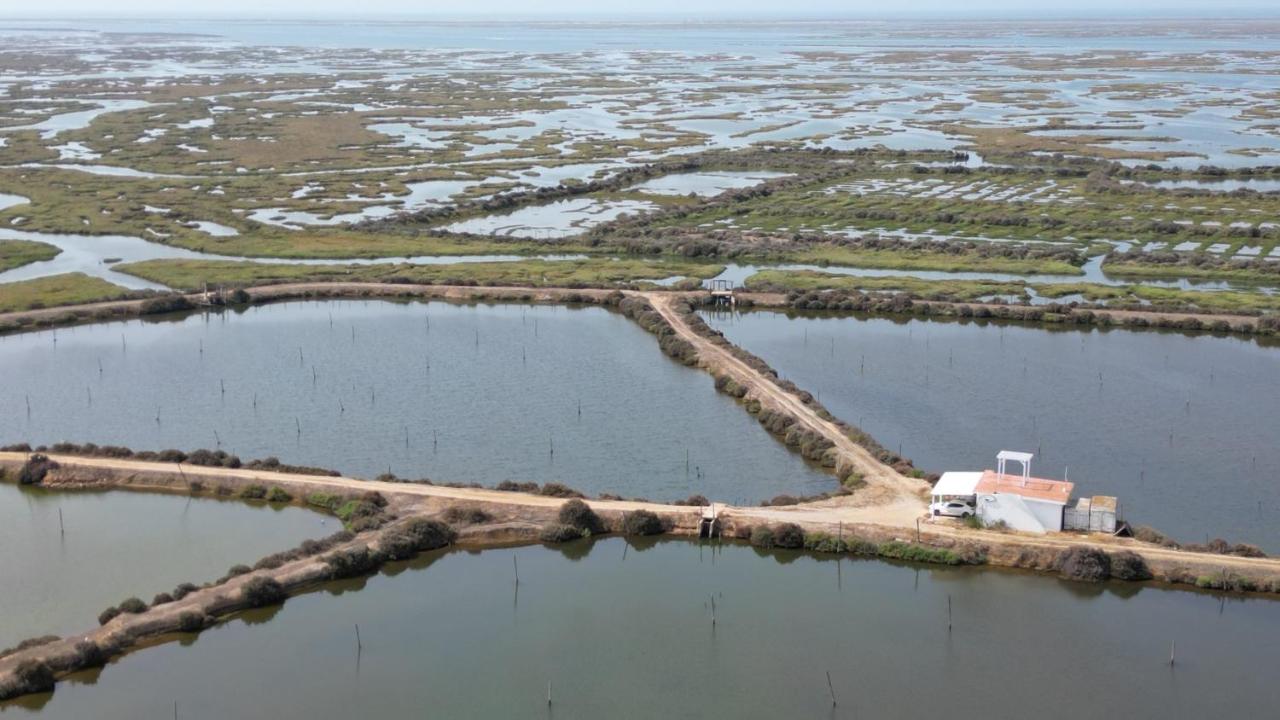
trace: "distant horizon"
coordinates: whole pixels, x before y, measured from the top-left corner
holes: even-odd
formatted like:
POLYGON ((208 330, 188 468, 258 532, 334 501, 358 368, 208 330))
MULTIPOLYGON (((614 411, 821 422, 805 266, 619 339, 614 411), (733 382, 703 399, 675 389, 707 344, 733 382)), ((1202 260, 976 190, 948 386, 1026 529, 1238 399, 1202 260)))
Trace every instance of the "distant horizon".
POLYGON ((332 0, 223 0, 214 4, 195 2, 176 12, 168 0, 118 0, 105 10, 100 0, 46 0, 38 5, 0 12, 0 21, 89 19, 102 20, 277 20, 474 21, 549 22, 571 20, 621 21, 712 21, 716 20, 805 21, 973 20, 978 21, 1081 21, 1142 20, 1172 22, 1182 20, 1280 18, 1280 4, 1266 0, 1236 0, 1222 4, 1198 0, 1130 0, 1122 5, 1106 0, 1083 0, 1050 9, 1026 0, 972 0, 959 7, 944 0, 901 0, 886 6, 850 0, 793 0, 787 4, 771 0, 706 0, 648 0, 645 11, 601 11, 585 0, 547 0, 533 7, 517 0, 435 0, 430 8, 397 0, 363 0, 357 13, 348 1, 332 0))

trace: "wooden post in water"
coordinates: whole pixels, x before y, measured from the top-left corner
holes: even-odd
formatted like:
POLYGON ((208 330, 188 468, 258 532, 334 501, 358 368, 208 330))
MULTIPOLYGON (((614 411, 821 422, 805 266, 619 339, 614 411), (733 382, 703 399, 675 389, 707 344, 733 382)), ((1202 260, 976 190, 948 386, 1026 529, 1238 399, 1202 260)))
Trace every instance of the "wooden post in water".
POLYGON ((1172 668, 1175 664, 1176 640, 1171 640, 1171 648, 1170 653, 1169 664, 1172 668))
POLYGON ((948 594, 947 599, 948 621, 948 632, 950 633, 952 629, 952 598, 950 594, 948 594))
POLYGON ((60 531, 60 535, 65 536, 65 528, 63 518, 63 512, 61 508, 59 508, 59 517, 60 531))
POLYGON ((829 670, 826 673, 827 682, 831 701, 832 707, 836 707, 837 703, 829 670))
POLYGON ((551 681, 548 681, 547 690, 547 704, 549 708, 552 704, 552 685, 551 681))
POLYGON ((517 556, 513 554, 513 568, 515 584, 517 586, 519 585, 518 566, 518 560, 517 556))
POLYGON ((357 650, 358 654, 362 652, 362 644, 360 632, 358 622, 355 625, 355 631, 357 642, 357 650))

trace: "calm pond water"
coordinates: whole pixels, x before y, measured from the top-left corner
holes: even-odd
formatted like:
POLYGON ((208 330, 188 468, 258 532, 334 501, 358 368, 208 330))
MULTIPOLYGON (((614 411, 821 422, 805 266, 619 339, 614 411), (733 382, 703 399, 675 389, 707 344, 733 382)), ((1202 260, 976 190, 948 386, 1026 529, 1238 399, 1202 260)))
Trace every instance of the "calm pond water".
POLYGON ((1129 521, 1151 525, 1183 541, 1204 542, 1205 534, 1280 549, 1280 419, 1280 349, 1234 338, 1116 330, 1052 331, 1029 327, 811 316, 790 318, 775 312, 752 312, 733 316, 706 316, 727 337, 765 359, 784 377, 815 393, 835 415, 864 428, 888 448, 899 448, 921 468, 935 472, 992 468, 999 449, 1037 452, 1032 471, 1039 476, 1072 479, 1079 495, 1116 494, 1129 521))
POLYGON ((286 462, 323 466, 369 478, 389 470, 402 477, 494 484, 503 480, 559 481, 587 492, 676 500, 696 491, 722 501, 760 500, 780 493, 815 492, 832 488, 835 482, 777 442, 731 399, 716 392, 709 375, 666 359, 653 337, 622 316, 600 308, 504 305, 479 306, 371 301, 283 304, 155 322, 104 324, 0 338, 0 442, 46 444, 64 440, 124 445, 139 449, 220 447, 248 459, 275 455, 286 462))
POLYGON ((0 574, 6 579, 0 586, 0 647, 9 647, 24 639, 47 634, 64 635, 97 627, 98 612, 133 595, 148 601, 158 592, 167 591, 183 581, 199 583, 215 579, 237 563, 251 564, 265 555, 296 546, 304 539, 322 537, 339 529, 335 521, 299 508, 250 505, 246 503, 127 492, 50 492, 0 483, 0 574), (60 532, 59 511, 65 532, 60 532))
POLYGON ((823 560, 794 553, 763 554, 737 544, 714 548, 676 541, 630 546, 615 538, 556 551, 540 548, 433 554, 397 571, 288 600, 282 608, 244 616, 187 641, 150 648, 60 683, 54 693, 0 707, 15 717, 125 719, 170 717, 176 700, 180 717, 375 718, 682 718, 835 717, 839 718, 1012 717, 1033 706, 1038 717, 1191 717, 1213 712, 1228 717, 1268 717, 1280 697, 1268 665, 1280 627, 1280 605, 1268 600, 1239 600, 1151 587, 1074 585, 1008 572, 916 568, 869 561, 823 560), (512 582, 512 554, 519 557, 519 593, 512 582), (357 657, 353 626, 359 623, 363 650, 357 657), (947 633, 947 598, 953 604, 953 631, 947 633), (1169 668, 1170 641, 1176 641, 1177 666, 1169 668), (826 672, 839 705, 831 708, 826 672), (552 686, 553 708, 546 707, 547 684, 552 686), (714 629, 709 605, 717 602, 714 629))

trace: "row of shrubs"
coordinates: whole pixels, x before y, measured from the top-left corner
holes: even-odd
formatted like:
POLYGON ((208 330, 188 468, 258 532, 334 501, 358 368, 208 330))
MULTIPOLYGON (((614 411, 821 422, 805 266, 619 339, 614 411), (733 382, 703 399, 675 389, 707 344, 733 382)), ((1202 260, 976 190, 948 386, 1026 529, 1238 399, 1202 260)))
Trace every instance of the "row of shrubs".
MULTIPOLYGON (((867 433, 834 416, 810 393, 800 388, 790 381, 779 378, 778 372, 762 359, 728 340, 723 334, 706 324, 691 305, 682 301, 673 307, 692 331, 730 353, 737 359, 748 365, 765 378, 809 407, 822 419, 835 425, 850 439, 868 451, 881 462, 892 467, 901 474, 916 477, 925 477, 925 473, 915 468, 911 461, 885 448, 867 433)), ((758 401, 747 401, 746 408, 771 432, 779 436, 789 445, 803 452, 806 458, 829 467, 835 467, 835 458, 825 454, 834 445, 817 434, 797 429, 796 434, 788 434, 796 419, 788 414, 775 411, 764 410, 758 401)), ((844 488, 855 487, 861 480, 852 467, 838 467, 836 472, 844 488)), ((745 397, 747 391, 734 380, 728 378, 717 381, 717 388, 739 398, 745 397)))
MULTIPOLYGON (((858 290, 841 289, 802 291, 763 287, 761 291, 774 290, 787 293, 788 307, 799 310, 833 310, 882 314, 902 314, 984 320, 988 319, 1061 325, 1163 329, 1265 335, 1280 334, 1280 316, 1262 315, 1252 322, 1231 322, 1222 318, 1207 320, 1196 317, 1163 316, 1159 313, 1193 313, 1212 316, 1213 311, 1180 304, 1144 305, 1111 302, 1106 308, 1073 302, 1067 304, 1055 303, 1039 306, 1013 305, 1000 298, 979 304, 969 304, 943 293, 920 297, 907 293, 868 293, 858 290), (1105 310, 1139 310, 1156 316, 1114 315, 1105 310)), ((1229 313, 1236 315, 1259 314, 1242 308, 1229 313)))
POLYGON ((1181 544, 1153 528, 1144 525, 1134 528, 1134 537, 1141 541, 1155 544, 1174 549, 1179 549, 1195 552, 1254 558, 1263 558, 1267 557, 1266 553, 1254 545, 1242 543, 1231 543, 1226 540, 1219 538, 1208 540, 1203 544, 1196 543, 1186 544, 1181 544))
POLYGON ((685 339, 680 338, 670 323, 645 300, 639 297, 627 297, 619 303, 618 308, 623 314, 636 322, 643 328, 658 337, 660 349, 667 355, 687 366, 696 365, 698 358, 696 348, 685 339))
MULTIPOLYGON (((1141 555, 1125 550, 1110 553, 1094 547, 1078 546, 1063 551, 1052 568, 1064 579, 1091 582, 1099 582, 1111 579, 1130 581, 1150 580, 1154 576, 1141 555)), ((1230 572, 1224 568, 1221 572, 1209 575, 1194 574, 1186 570, 1172 570, 1160 579, 1170 583, 1188 585, 1203 589, 1240 592, 1280 593, 1280 576, 1264 580, 1230 572)))
MULTIPOLYGON (((367 544, 335 549, 357 537, 352 532, 342 531, 321 540, 307 540, 295 549, 265 557, 253 566, 236 565, 220 580, 203 587, 216 587, 233 578, 259 570, 278 568, 287 562, 328 553, 323 558, 328 576, 333 579, 357 576, 373 571, 387 561, 407 559, 419 552, 445 547, 456 539, 456 533, 447 523, 423 518, 415 518, 384 532, 373 549, 367 544)), ((15 683, 0 688, 0 700, 26 694, 53 690, 55 681, 53 669, 45 662, 27 659, 15 668, 15 683)), ((123 614, 142 614, 153 608, 181 600, 201 587, 185 582, 169 593, 158 593, 150 605, 134 596, 101 612, 97 620, 104 625, 123 614)), ((276 580, 263 574, 249 579, 241 588, 247 606, 256 608, 279 604, 287 598, 287 590, 276 580)), ((76 645, 76 657, 62 670, 71 671, 103 665, 118 648, 106 648, 85 638, 76 645)), ((178 618, 179 631, 197 632, 207 626, 212 619, 197 611, 183 611, 178 618)), ((25 641, 0 653, 0 657, 22 650, 58 641, 57 636, 46 636, 25 641)))
POLYGON ((241 468, 295 474, 337 477, 339 472, 329 469, 283 464, 275 456, 243 463, 239 457, 220 450, 199 449, 189 452, 173 449, 157 451, 135 451, 127 447, 110 445, 100 446, 93 443, 81 444, 62 442, 49 445, 41 445, 34 447, 26 443, 14 444, 0 447, 0 451, 12 452, 45 453, 135 460, 139 461, 177 463, 209 467, 241 468))
POLYGON ((783 523, 775 525, 761 525, 736 529, 737 536, 748 540, 753 547, 765 549, 803 549, 823 553, 848 554, 913 562, 948 565, 981 564, 986 563, 986 555, 979 552, 959 552, 949 549, 909 543, 895 540, 881 543, 873 542, 853 535, 836 537, 826 533, 805 533, 801 527, 792 523, 783 523))
MULTIPOLYGON (((545 543, 561 543, 610 532, 608 525, 586 503, 579 499, 571 499, 561 506, 555 522, 546 525, 541 529, 540 538, 545 543)), ((630 536, 649 536, 661 534, 669 530, 670 526, 657 514, 647 510, 636 510, 625 515, 618 529, 622 534, 630 536)))

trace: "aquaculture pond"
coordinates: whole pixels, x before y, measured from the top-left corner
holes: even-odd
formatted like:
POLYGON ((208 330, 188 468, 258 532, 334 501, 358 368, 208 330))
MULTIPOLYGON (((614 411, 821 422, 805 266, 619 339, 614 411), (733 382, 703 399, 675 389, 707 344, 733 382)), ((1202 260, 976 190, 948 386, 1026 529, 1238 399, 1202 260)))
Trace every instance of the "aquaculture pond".
POLYGON ((1206 535, 1257 544, 1280 552, 1280 402, 1280 349, 1233 337, 1093 329, 1050 330, 1012 325, 822 316, 789 317, 778 312, 753 312, 732 316, 705 316, 730 339, 765 359, 785 378, 816 394, 836 416, 861 426, 886 447, 911 457, 918 467, 935 472, 992 468, 999 449, 1036 452, 1033 474, 1076 482, 1077 495, 1117 495, 1124 515, 1134 524, 1149 524, 1184 542, 1205 542, 1206 535))
POLYGON ((724 501, 757 501, 782 493, 810 493, 833 488, 836 482, 776 441, 730 398, 716 392, 710 375, 667 359, 654 337, 618 313, 598 307, 584 307, 345 301, 277 304, 248 309, 79 327, 0 338, 0 442, 48 444, 64 440, 150 449, 220 448, 246 459, 276 456, 285 462, 321 466, 364 477, 390 472, 404 478, 495 484, 504 480, 561 482, 584 491, 671 500, 696 492, 724 501))
POLYGON ((65 635, 97 627, 97 613, 134 595, 149 602, 157 592, 168 591, 181 582, 200 583, 216 579, 237 563, 250 564, 268 554, 292 547, 306 539, 322 537, 339 529, 334 520, 300 508, 248 504, 240 501, 200 499, 132 492, 47 491, 0 483, 0 569, 5 579, 0 588, 0 648, 9 647, 27 638, 50 634, 65 635))
POLYGON ((930 715, 964 718, 1013 717, 1032 706, 1045 717, 1189 717, 1213 712, 1228 717, 1267 717, 1280 699, 1280 691, 1266 670, 1280 626, 1280 605, 1268 600, 1241 600, 1153 587, 1073 585, 1019 573, 922 568, 674 541, 628 545, 620 538, 551 549, 532 548, 432 554, 373 578, 331 586, 287 601, 281 608, 247 614, 195 637, 127 655, 103 669, 71 676, 53 692, 0 706, 15 717, 91 717, 108 720, 171 716, 175 702, 180 717, 261 717, 335 719, 354 717, 723 718, 769 717, 914 718, 930 715), (512 580, 513 555, 518 557, 519 587, 512 580), (1169 666, 1170 643, 1176 642, 1176 666, 1169 666))

